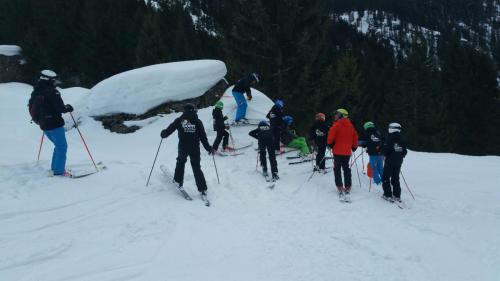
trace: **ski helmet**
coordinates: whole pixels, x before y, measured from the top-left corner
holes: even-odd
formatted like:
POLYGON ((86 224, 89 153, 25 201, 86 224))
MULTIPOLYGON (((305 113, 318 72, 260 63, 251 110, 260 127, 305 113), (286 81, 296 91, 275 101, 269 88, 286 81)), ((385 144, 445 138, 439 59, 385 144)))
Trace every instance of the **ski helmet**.
POLYGON ((259 77, 257 73, 252 73, 251 76, 253 81, 255 81, 257 83, 261 82, 260 81, 259 77))
POLYGON ((337 109, 336 113, 341 115, 342 117, 347 118, 348 116, 349 115, 347 110, 342 108, 338 108, 340 109, 337 109))
POLYGON ((365 129, 366 130, 368 130, 368 128, 375 128, 375 126, 373 122, 369 121, 367 122, 363 125, 364 130, 365 129))
POLYGON ((263 121, 260 121, 258 125, 259 127, 264 126, 269 126, 269 122, 265 120, 261 120, 263 121))
POLYGON ((390 133, 401 132, 401 125, 398 123, 390 123, 388 128, 388 132, 390 133))
POLYGON ((50 70, 42 70, 40 74, 40 75, 39 79, 42 80, 55 81, 58 76, 57 75, 54 71, 50 70))
POLYGON ((197 109, 195 105, 191 103, 188 103, 184 105, 184 113, 196 113, 197 111, 197 109))
POLYGON ((224 105, 225 104, 221 101, 217 101, 215 105, 215 108, 223 109, 224 105))
POLYGON ((325 121, 326 117, 324 113, 318 113, 315 115, 315 119, 321 121, 325 121))
POLYGON ((283 119, 283 120, 287 125, 291 125, 293 121, 293 117, 286 115, 288 116, 284 116, 283 119))
POLYGON ((280 109, 284 107, 284 102, 282 100, 278 99, 276 99, 275 104, 276 107, 280 108, 280 109))

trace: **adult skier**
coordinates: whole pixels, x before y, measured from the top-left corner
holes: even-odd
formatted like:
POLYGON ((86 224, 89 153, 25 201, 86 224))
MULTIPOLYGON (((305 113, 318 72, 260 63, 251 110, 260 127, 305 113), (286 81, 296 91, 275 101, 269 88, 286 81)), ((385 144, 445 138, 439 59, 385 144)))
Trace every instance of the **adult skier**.
POLYGON ((352 184, 351 171, 348 163, 352 153, 357 149, 358 143, 358 135, 352 123, 348 118, 348 111, 340 107, 335 113, 333 126, 329 130, 327 138, 328 146, 332 148, 334 159, 334 167, 335 183, 340 196, 350 193, 352 184), (341 168, 343 170, 344 178, 344 183, 342 180, 341 168))
POLYGON ((56 88, 56 84, 57 74, 50 70, 43 70, 35 86, 28 104, 30 113, 34 122, 38 124, 45 135, 55 146, 52 157, 51 168, 51 174, 57 176, 71 176, 65 169, 67 149, 68 147, 65 135, 63 113, 73 112, 73 107, 68 104, 65 105, 61 97, 60 93, 56 88))
POLYGON ((329 129, 330 128, 326 122, 326 117, 324 113, 317 113, 315 116, 315 121, 313 125, 310 130, 310 134, 309 137, 310 141, 314 143, 317 149, 316 162, 314 169, 314 171, 319 171, 325 173, 325 155, 327 144, 327 137, 329 129))
POLYGON ((246 118, 246 113, 248 105, 246 100, 244 96, 244 92, 246 95, 249 102, 252 98, 251 90, 251 86, 253 86, 259 82, 259 76, 255 73, 253 73, 239 80, 238 80, 236 84, 232 90, 232 94, 236 102, 237 106, 237 110, 235 118, 235 122, 238 123, 248 124, 250 122, 246 118))
POLYGON ((184 170, 188 155, 190 160, 197 187, 202 196, 206 196, 207 186, 200 164, 200 141, 209 154, 213 154, 215 152, 208 142, 202 121, 198 119, 196 105, 189 103, 184 106, 184 112, 180 117, 176 119, 165 129, 161 131, 161 137, 166 138, 177 130, 179 140, 177 161, 174 176, 174 180, 182 189, 184 178, 184 170))
POLYGON ((279 154, 280 148, 280 138, 281 132, 286 126, 286 125, 283 120, 283 111, 284 103, 281 99, 277 99, 274 104, 273 106, 266 116, 270 121, 271 128, 274 138, 275 143, 274 146, 275 148, 278 152, 279 154))
POLYGON ((266 155, 266 149, 269 156, 269 160, 271 167, 272 177, 273 181, 279 179, 278 172, 278 168, 275 154, 275 150, 274 143, 275 145, 274 136, 271 127, 268 121, 259 121, 258 128, 249 132, 249 135, 257 139, 258 140, 259 154, 261 166, 262 166, 263 174, 267 179, 268 175, 266 155))
POLYGON ((397 123, 391 123, 388 128, 389 133, 381 151, 385 157, 385 164, 383 172, 382 183, 383 189, 384 191, 383 198, 389 201, 393 201, 401 202, 401 189, 399 180, 399 176, 404 157, 407 155, 407 147, 401 136, 401 125, 397 123))
POLYGON ((223 122, 229 118, 223 115, 222 109, 223 111, 224 104, 222 101, 218 101, 215 105, 215 107, 212 112, 213 122, 213 128, 217 133, 217 135, 212 146, 213 150, 217 151, 221 141, 222 143, 223 151, 227 151, 228 147, 229 132, 226 129, 226 124, 223 122))
POLYGON ((283 120, 286 126, 281 133, 281 140, 287 147, 299 149, 298 157, 306 157, 310 155, 310 151, 305 138, 297 135, 295 131, 290 128, 290 127, 293 122, 293 118, 290 116, 283 116, 283 120))
POLYGON ((383 164, 384 158, 382 154, 383 139, 382 135, 376 128, 374 122, 368 121, 363 125, 364 131, 359 142, 360 146, 366 148, 369 156, 369 162, 373 172, 373 179, 375 184, 377 185, 381 184, 382 177, 383 171, 383 164))

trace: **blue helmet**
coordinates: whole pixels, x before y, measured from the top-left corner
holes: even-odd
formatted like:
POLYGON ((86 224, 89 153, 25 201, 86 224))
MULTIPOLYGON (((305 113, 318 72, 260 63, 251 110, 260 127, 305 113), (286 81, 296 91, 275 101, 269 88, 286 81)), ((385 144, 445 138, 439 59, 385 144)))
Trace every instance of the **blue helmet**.
POLYGON ((283 120, 287 125, 291 125, 293 121, 293 117, 289 116, 285 116, 284 115, 283 120))
POLYGON ((263 121, 260 121, 258 125, 259 127, 262 126, 269 126, 269 122, 265 120, 261 120, 263 121))
POLYGON ((280 108, 280 109, 284 107, 284 102, 282 100, 278 99, 276 99, 275 104, 276 107, 280 108))

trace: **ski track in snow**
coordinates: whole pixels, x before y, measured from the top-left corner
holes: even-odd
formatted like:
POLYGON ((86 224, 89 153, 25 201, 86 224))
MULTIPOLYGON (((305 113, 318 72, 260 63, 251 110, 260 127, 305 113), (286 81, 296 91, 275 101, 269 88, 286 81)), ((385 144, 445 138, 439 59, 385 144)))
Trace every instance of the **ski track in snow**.
MULTIPOLYGON (((496 181, 500 157, 478 157, 410 152, 403 166, 404 174, 417 199, 412 201, 402 181, 403 197, 408 208, 403 210, 380 199, 382 192, 378 185, 368 192, 368 180, 363 176, 361 188, 354 170, 352 204, 338 202, 332 173, 314 175, 310 182, 305 181, 312 171, 311 163, 289 166, 285 156, 277 156, 281 179, 273 191, 255 169, 257 155, 253 148, 245 149, 245 154, 235 157, 216 157, 221 182, 218 186, 212 159, 202 150, 202 166, 209 188, 210 208, 205 207, 197 192, 191 170, 187 162, 185 188, 194 200, 185 201, 171 185, 166 184, 158 165, 164 164, 173 171, 178 140, 175 134, 164 141, 149 187, 144 186, 160 139, 159 134, 178 114, 164 116, 133 134, 121 135, 108 132, 97 122, 89 118, 82 118, 81 130, 96 160, 105 162, 107 169, 89 177, 74 179, 47 177, 51 157, 52 143, 45 141, 40 163, 35 163, 41 133, 35 125, 30 124, 25 107, 30 90, 24 84, 0 84, 0 126, 11 133, 0 139, 0 280, 292 280, 498 280, 500 259, 500 207, 498 200, 500 193, 496 181)), ((68 130, 68 167, 92 167, 77 131, 68 130)), ((211 109, 204 109, 199 112, 211 143, 215 137, 211 123, 211 109)), ((237 144, 249 143, 248 131, 253 127, 236 127, 231 129, 237 144)), ((62 92, 64 97, 75 94, 62 92)))

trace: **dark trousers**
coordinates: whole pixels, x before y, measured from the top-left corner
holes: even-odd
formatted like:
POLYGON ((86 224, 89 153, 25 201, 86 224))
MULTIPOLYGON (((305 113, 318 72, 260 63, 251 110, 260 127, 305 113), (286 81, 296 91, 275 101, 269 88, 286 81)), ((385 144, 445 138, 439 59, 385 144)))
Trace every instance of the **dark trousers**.
POLYGON ((351 170, 349 166, 349 164, 350 156, 338 155, 334 155, 334 169, 335 183, 337 187, 340 191, 344 189, 343 181, 342 183, 342 179, 341 168, 343 171, 344 175, 345 191, 350 191, 352 185, 351 174, 351 170))
POLYGON ((402 164, 402 160, 396 159, 386 159, 384 166, 383 174, 382 179, 382 186, 384 191, 384 195, 389 197, 393 196, 399 198, 400 198, 401 194, 401 190, 399 178, 400 173, 402 164), (392 184, 392 190, 390 189, 392 184))
POLYGON ((204 175, 201 169, 200 160, 200 152, 199 148, 190 151, 179 148, 177 160, 174 177, 174 180, 182 186, 183 185, 185 165, 187 161, 187 157, 189 156, 191 165, 195 179, 196 184, 199 192, 207 190, 207 185, 205 180, 204 175))
POLYGON ((278 173, 277 163, 275 153, 275 148, 273 144, 271 143, 266 144, 264 143, 259 143, 259 152, 260 162, 263 169, 263 171, 267 171, 267 169, 266 150, 269 155, 269 159, 271 167, 271 171, 274 175, 274 173, 278 173))
POLYGON ((325 169, 325 162, 326 162, 324 158, 325 158, 326 148, 327 147, 326 144, 319 144, 321 145, 317 145, 316 165, 319 169, 325 169))
POLYGON ((273 127, 272 130, 274 140, 274 144, 275 150, 280 150, 281 145, 280 141, 281 129, 278 127, 273 127))
POLYGON ((219 129, 221 130, 217 130, 217 135, 215 140, 214 141, 212 148, 217 151, 221 141, 222 141, 222 147, 225 148, 227 147, 228 143, 229 133, 224 129, 219 129))

